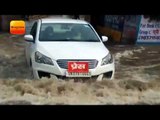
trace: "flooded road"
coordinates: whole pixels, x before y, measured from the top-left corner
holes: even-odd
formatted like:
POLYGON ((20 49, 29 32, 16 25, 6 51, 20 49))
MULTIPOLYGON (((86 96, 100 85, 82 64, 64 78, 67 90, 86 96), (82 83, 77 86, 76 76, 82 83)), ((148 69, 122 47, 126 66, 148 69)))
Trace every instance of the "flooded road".
POLYGON ((147 81, 156 80, 160 79, 160 47, 158 46, 152 46, 146 45, 142 46, 137 45, 133 46, 114 46, 111 48, 109 49, 115 54, 116 66, 116 73, 115 78, 118 79, 129 80, 127 79, 133 80, 137 80, 147 82, 147 81))
POLYGON ((116 66, 115 79, 111 81, 94 82, 90 81, 82 82, 74 82, 73 80, 67 81, 60 80, 58 81, 50 79, 43 78, 42 80, 31 80, 29 70, 26 64, 24 54, 24 50, 25 44, 23 36, 19 36, 7 34, 0 34, 0 97, 0 104, 160 104, 160 46, 141 46, 137 45, 133 46, 125 46, 121 45, 111 46, 107 46, 110 51, 114 54, 116 66))

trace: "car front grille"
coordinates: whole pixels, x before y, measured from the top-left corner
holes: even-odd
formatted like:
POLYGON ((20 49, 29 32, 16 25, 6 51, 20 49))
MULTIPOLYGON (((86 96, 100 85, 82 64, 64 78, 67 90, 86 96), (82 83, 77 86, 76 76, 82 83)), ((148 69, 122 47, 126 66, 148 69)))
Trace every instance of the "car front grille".
POLYGON ((93 69, 97 66, 98 62, 97 60, 93 59, 82 59, 84 60, 77 59, 79 60, 71 59, 59 59, 58 61, 57 59, 57 64, 58 64, 60 68, 67 69, 68 69, 68 63, 67 65, 68 61, 73 61, 78 62, 82 61, 80 62, 84 61, 82 62, 86 61, 84 62, 89 62, 89 69, 93 69))

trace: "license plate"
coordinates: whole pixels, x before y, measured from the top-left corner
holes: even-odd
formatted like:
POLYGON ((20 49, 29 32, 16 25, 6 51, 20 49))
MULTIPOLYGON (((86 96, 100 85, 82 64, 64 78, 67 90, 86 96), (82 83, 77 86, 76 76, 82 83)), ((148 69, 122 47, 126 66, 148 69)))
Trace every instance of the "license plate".
POLYGON ((68 69, 66 73, 66 76, 69 77, 91 77, 91 73, 89 71, 89 67, 87 66, 89 66, 88 62, 77 62, 72 61, 68 62, 68 69))
POLYGON ((69 73, 67 70, 66 72, 66 77, 91 77, 91 73, 90 72, 86 73, 69 73))

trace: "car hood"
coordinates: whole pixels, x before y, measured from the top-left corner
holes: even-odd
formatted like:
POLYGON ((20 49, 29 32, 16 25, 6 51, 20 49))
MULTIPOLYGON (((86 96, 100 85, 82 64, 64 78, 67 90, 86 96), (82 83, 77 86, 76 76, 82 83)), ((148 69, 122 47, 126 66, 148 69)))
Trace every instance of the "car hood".
POLYGON ((47 56, 50 57, 55 60, 60 59, 97 59, 97 60, 101 59, 106 56, 109 52, 107 48, 106 48, 102 42, 40 42, 36 45, 38 45, 38 51, 47 56))

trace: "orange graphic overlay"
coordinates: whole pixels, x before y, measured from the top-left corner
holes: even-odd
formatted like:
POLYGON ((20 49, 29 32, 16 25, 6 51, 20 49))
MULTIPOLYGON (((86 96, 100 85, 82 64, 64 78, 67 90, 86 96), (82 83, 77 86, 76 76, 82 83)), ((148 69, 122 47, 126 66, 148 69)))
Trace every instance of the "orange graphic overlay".
POLYGON ((26 30, 25 32, 26 25, 25 27, 25 22, 22 20, 12 20, 10 23, 10 32, 11 34, 15 34, 20 35, 25 34, 26 30))

